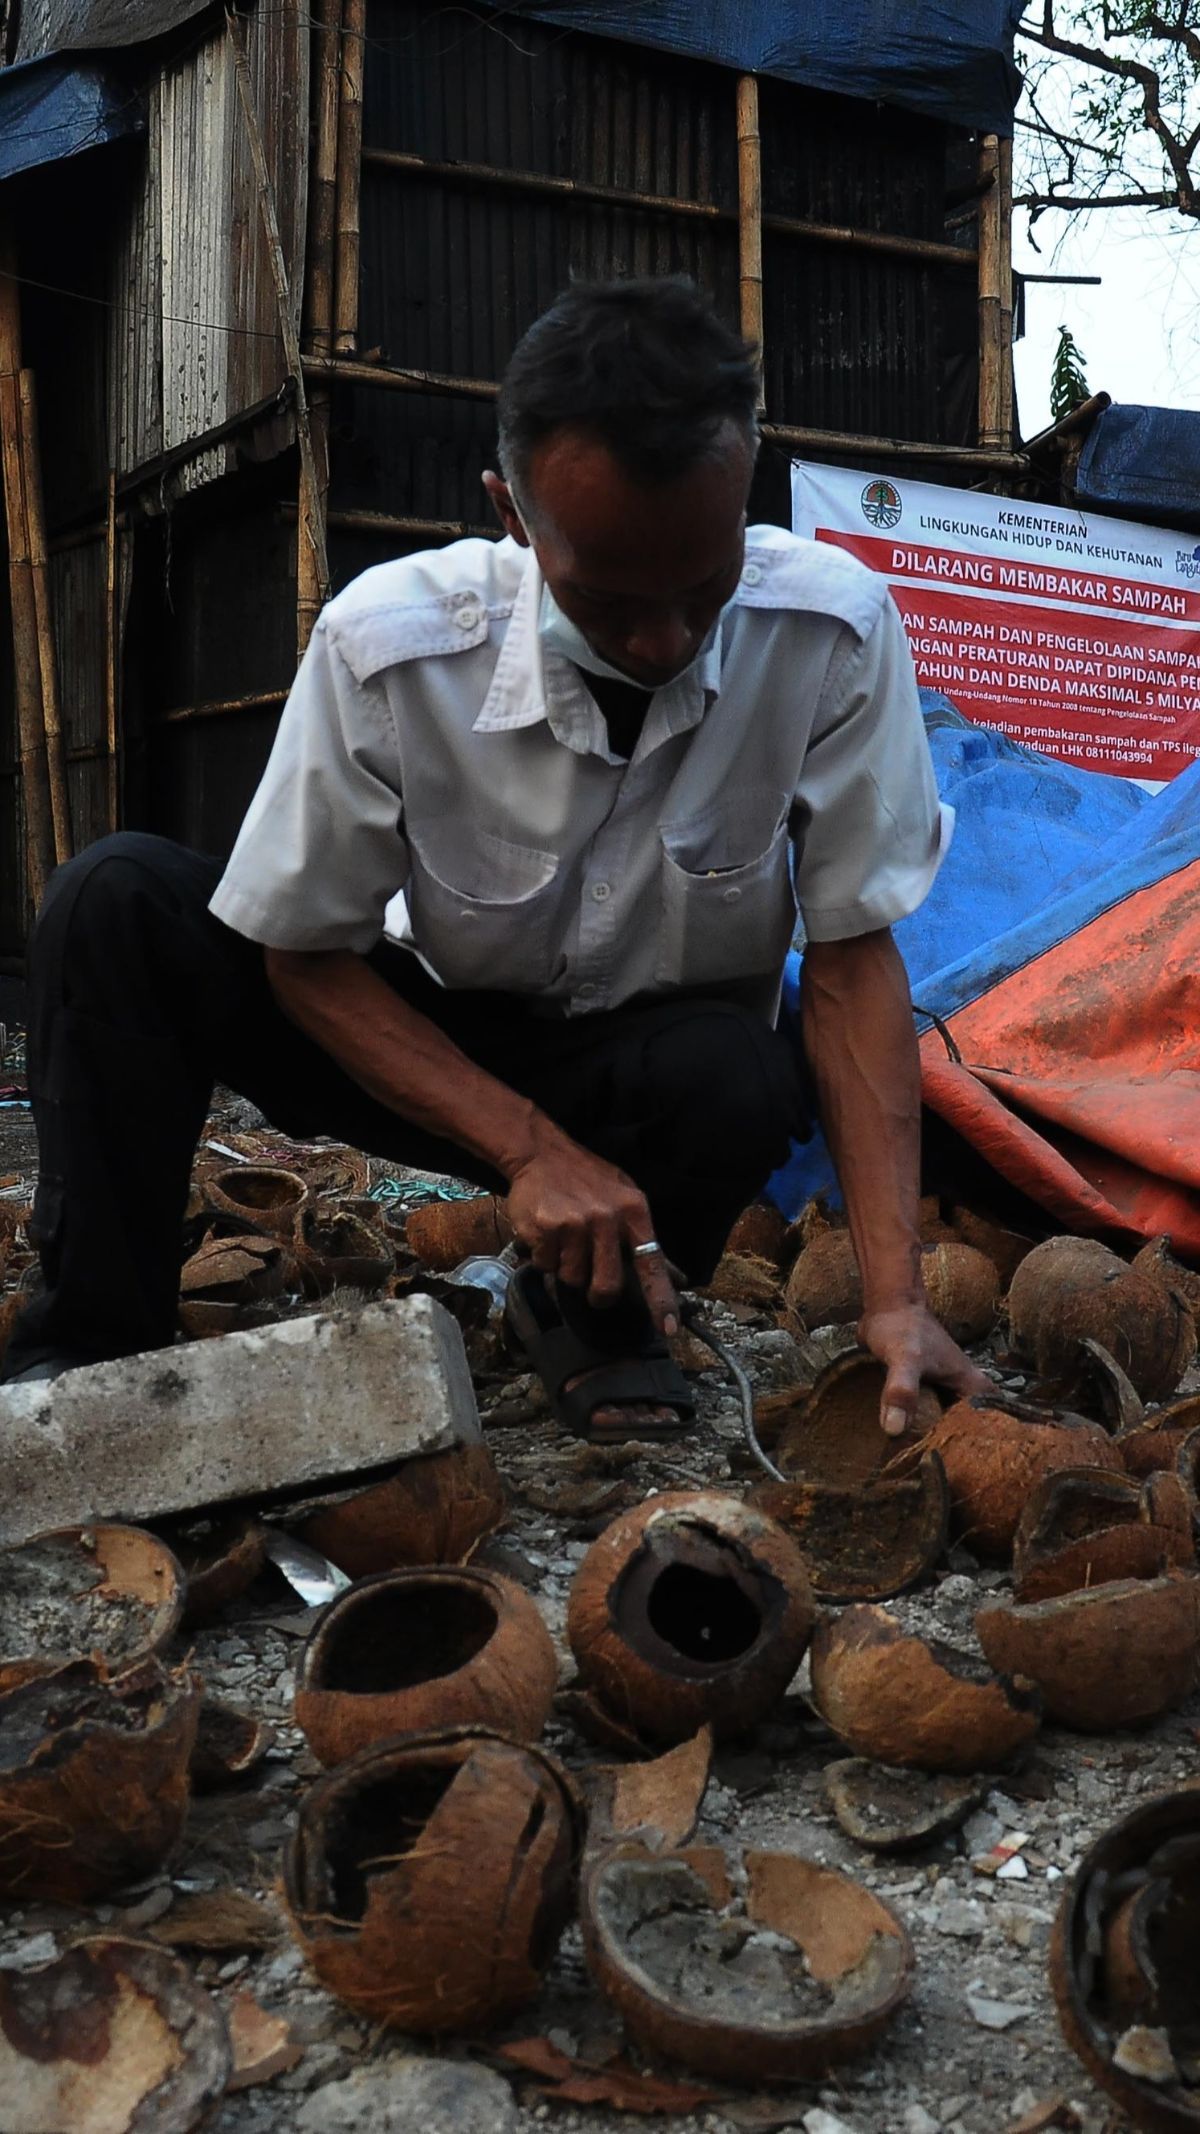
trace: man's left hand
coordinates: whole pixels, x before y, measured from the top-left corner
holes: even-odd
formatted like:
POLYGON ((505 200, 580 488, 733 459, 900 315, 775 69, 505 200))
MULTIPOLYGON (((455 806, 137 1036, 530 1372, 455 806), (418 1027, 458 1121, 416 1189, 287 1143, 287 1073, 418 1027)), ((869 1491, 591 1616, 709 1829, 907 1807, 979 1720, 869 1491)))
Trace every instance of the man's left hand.
POLYGON ((924 1304, 914 1302, 866 1312, 859 1323, 859 1339, 888 1370, 881 1402, 880 1421, 885 1434, 902 1435, 915 1416, 921 1383, 928 1379, 965 1398, 991 1391, 991 1381, 969 1360, 924 1304))

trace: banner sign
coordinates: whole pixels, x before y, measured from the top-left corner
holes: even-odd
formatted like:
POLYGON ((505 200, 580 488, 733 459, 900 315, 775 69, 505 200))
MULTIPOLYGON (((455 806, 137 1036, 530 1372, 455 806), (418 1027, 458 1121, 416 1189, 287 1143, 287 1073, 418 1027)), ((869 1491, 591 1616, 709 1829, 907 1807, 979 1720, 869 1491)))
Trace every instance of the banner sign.
POLYGON ((1189 535, 1092 514, 851 470, 793 462, 793 524, 797 533, 840 546, 886 577, 905 624, 920 684, 947 695, 965 716, 1059 760, 1148 782, 1168 781, 1200 754, 1200 545, 1189 535))

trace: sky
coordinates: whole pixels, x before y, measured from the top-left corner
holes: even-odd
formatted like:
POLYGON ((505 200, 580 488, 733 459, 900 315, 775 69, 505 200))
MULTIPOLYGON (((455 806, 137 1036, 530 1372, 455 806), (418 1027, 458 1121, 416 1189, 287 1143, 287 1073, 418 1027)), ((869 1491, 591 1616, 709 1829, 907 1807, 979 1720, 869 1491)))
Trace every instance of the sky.
MULTIPOLYGON (((1106 390, 1114 400, 1200 410, 1200 222, 1167 210, 1113 209, 1076 213, 1048 212, 1036 222, 1034 250, 1025 211, 1014 211, 1013 266, 1028 272, 1100 275, 1100 287, 1034 285, 1026 291, 1026 335, 1014 345, 1014 366, 1022 435, 1030 437, 1049 424, 1049 385, 1060 325, 1067 324, 1084 357, 1085 376, 1092 391, 1106 390)), ((1072 89, 1090 87, 1089 75, 1072 61, 1058 60, 1037 91, 1041 107, 1054 121, 1070 129, 1072 89)), ((1163 183, 1155 152, 1139 154, 1135 141, 1129 158, 1151 184, 1163 183)), ((1017 192, 1021 191, 1021 165, 1029 143, 1022 140, 1020 121, 1030 113, 1026 99, 1018 105, 1017 192)), ((1032 53, 1027 45, 1019 56, 1027 63, 1032 53)))

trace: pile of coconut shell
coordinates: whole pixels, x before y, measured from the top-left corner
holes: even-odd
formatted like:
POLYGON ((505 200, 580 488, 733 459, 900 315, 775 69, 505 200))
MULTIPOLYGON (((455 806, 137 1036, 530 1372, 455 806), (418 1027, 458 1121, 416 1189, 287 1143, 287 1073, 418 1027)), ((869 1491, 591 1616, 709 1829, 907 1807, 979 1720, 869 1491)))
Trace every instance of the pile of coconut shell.
MULTIPOLYGON (((1200 1282, 1160 1241, 1126 1257, 1095 1241, 1028 1238, 953 1204, 923 1204, 924 1282, 932 1310, 958 1341, 992 1344, 1024 1381, 1020 1394, 945 1403, 930 1391, 899 1440, 879 1428, 884 1371, 855 1344, 862 1291, 848 1230, 817 1205, 791 1226, 765 1206, 746 1211, 701 1302, 748 1323, 777 1322, 813 1368, 758 1400, 755 1421, 773 1476, 745 1461, 731 1486, 655 1493, 597 1533, 575 1571, 566 1619, 570 1681, 535 1600, 479 1553, 505 1518, 505 1492, 486 1446, 440 1454, 296 1506, 195 1515, 159 1536, 116 1525, 47 1536, 0 1555, 0 1898, 94 1904, 170 1859, 185 1837, 192 1793, 250 1770, 266 1743, 254 1716, 212 1706, 188 1658, 189 1630, 234 1607, 261 1574, 278 1521, 351 1581, 310 1629, 296 1672, 295 1718, 322 1773, 304 1789, 282 1872, 290 1926, 315 1978, 369 2023, 411 2035, 486 2034, 531 2002, 574 1920, 597 1998, 645 2056, 732 2086, 816 2079, 879 2040, 912 1990, 916 1958, 904 1923, 866 1882, 794 1852, 694 1842, 714 1744, 742 1741, 802 1688, 813 1722, 846 1751, 825 1773, 832 1810, 861 1853, 918 1848, 964 1819, 991 1775, 1018 1766, 1045 1723, 1083 1733, 1148 1726, 1194 1688, 1200 1648, 1197 1563, 1200 1397, 1174 1397, 1195 1354, 1200 1282), (931 1582, 960 1549, 1010 1578, 981 1597, 970 1651, 915 1633, 888 1603, 931 1582), (543 1744, 552 1715, 565 1755, 543 1744)), ((193 1184, 180 1320, 199 1339, 350 1289, 368 1295, 428 1286, 454 1303, 471 1344, 498 1340, 490 1298, 447 1281, 465 1258, 504 1251, 503 1209, 486 1195, 391 1220, 352 1151, 291 1149, 275 1164, 251 1141, 244 1162, 203 1161, 193 1184)), ((1178 1980, 1200 1885, 1200 1793, 1131 1817, 1086 1859, 1063 1907, 1052 1978, 1067 2038, 1139 2125, 1200 2126, 1200 2034, 1178 1980)), ((83 2124, 71 2030, 93 2024, 118 2097, 103 2134, 196 2126, 237 2069, 238 2047, 222 2011, 175 1956, 98 1935, 50 1966, 0 1978, 0 2089, 14 2134, 83 2124)))

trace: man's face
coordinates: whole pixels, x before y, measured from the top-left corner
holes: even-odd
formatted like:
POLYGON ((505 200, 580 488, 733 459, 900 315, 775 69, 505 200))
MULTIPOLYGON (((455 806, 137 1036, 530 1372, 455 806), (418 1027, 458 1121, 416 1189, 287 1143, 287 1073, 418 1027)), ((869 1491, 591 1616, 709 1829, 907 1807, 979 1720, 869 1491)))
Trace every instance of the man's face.
POLYGON ((595 653, 647 690, 663 686, 691 664, 718 614, 736 590, 742 568, 747 501, 753 469, 752 446, 742 430, 730 422, 707 456, 677 480, 651 486, 638 483, 599 441, 580 431, 563 429, 545 441, 532 455, 518 505, 498 475, 485 475, 485 486, 506 528, 523 546, 531 542, 544 578, 560 608, 576 624, 595 653))

